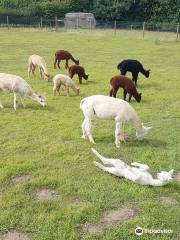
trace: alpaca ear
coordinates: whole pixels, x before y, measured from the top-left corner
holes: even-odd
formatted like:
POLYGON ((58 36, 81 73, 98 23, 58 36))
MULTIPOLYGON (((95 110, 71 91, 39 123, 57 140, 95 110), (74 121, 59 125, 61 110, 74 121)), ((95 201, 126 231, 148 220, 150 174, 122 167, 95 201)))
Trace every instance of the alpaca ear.
POLYGON ((139 96, 142 96, 142 93, 139 93, 139 96))
POLYGON ((173 169, 168 172, 172 175, 174 173, 174 169, 173 169))
POLYGON ((148 69, 149 73, 151 70, 152 69, 148 69))

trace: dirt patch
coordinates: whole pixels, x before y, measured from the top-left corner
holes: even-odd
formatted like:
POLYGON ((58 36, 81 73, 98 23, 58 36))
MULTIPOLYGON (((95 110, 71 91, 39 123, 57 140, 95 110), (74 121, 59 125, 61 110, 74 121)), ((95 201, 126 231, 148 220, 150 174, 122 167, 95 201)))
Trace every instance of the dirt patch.
POLYGON ((112 227, 114 225, 116 225, 126 221, 134 217, 135 216, 137 211, 126 205, 123 205, 123 206, 117 209, 109 210, 104 212, 101 217, 100 222, 102 223, 98 224, 94 224, 86 223, 83 227, 83 231, 95 234, 100 234, 105 230, 112 227))
POLYGON ((11 177, 11 182, 14 184, 22 183, 33 180, 35 178, 31 175, 23 175, 21 176, 17 176, 11 177))
POLYGON ((160 198, 160 202, 164 204, 166 204, 175 205, 177 202, 175 198, 173 197, 163 196, 161 197, 160 198))
POLYGON ((135 210, 125 205, 124 206, 117 209, 107 211, 103 213, 103 215, 102 220, 101 220, 103 224, 109 227, 112 225, 122 222, 127 221, 125 220, 131 219, 134 215, 135 217, 135 210))
POLYGON ((35 194, 34 193, 34 198, 38 200, 47 200, 56 199, 54 198, 58 197, 59 194, 57 190, 48 188, 43 188, 45 189, 41 189, 37 190, 35 194))
POLYGON ((3 240, 30 240, 30 238, 27 234, 15 232, 9 232, 6 234, 1 238, 0 239, 3 240))
POLYGON ((175 181, 176 179, 179 183, 180 181, 180 172, 178 172, 175 176, 175 181))

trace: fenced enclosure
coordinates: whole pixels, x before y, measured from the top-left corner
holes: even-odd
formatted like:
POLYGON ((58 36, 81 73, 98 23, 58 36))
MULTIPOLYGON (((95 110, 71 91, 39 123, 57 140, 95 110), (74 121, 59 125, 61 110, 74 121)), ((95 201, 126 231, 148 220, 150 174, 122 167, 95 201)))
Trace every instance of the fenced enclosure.
POLYGON ((33 28, 46 29, 52 31, 67 31, 73 29, 87 29, 91 30, 98 29, 112 29, 115 36, 118 30, 123 30, 138 31, 144 39, 147 32, 161 32, 174 33, 173 39, 178 41, 179 37, 179 27, 180 27, 179 23, 160 23, 138 22, 134 22, 110 21, 98 21, 91 17, 90 17, 85 25, 82 25, 82 21, 80 21, 77 17, 74 23, 69 24, 67 18, 63 19, 58 19, 56 16, 52 19, 48 19, 41 17, 24 17, 4 16, 0 16, 0 28, 9 28, 7 29, 14 28, 33 28))

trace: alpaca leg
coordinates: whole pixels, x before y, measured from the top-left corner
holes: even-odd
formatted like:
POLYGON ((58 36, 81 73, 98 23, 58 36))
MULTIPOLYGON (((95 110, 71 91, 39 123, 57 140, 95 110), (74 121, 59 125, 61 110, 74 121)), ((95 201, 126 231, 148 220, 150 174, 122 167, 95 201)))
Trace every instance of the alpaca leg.
POLYGON ((88 137, 90 142, 94 144, 95 144, 93 137, 92 138, 91 128, 92 122, 91 124, 91 119, 87 118, 86 117, 85 126, 85 131, 88 137))
POLYGON ((67 70, 69 68, 68 64, 68 60, 66 58, 66 62, 65 67, 67 70))
POLYGON ((55 56, 54 67, 54 69, 56 69, 56 65, 58 60, 55 56))
POLYGON ((121 75, 124 75, 125 76, 127 72, 126 70, 119 70, 121 71, 121 75))
POLYGON ((35 75, 35 71, 36 67, 32 64, 32 73, 34 77, 35 75))
POLYGON ((135 84, 136 87, 137 85, 138 73, 136 72, 132 72, 132 80, 135 84))
POLYGON ((69 95, 69 87, 66 87, 67 95, 68 97, 69 95))
POLYGON ((112 97, 113 92, 113 88, 112 88, 109 93, 109 96, 112 97))
POLYGON ((118 118, 116 119, 115 120, 116 124, 115 135, 115 143, 117 148, 121 147, 120 146, 120 141, 124 141, 124 137, 123 128, 122 129, 123 125, 122 121, 118 118))
POLYGON ((86 123, 86 119, 85 118, 81 126, 83 135, 82 136, 83 139, 87 139, 88 138, 86 132, 85 127, 86 123))
POLYGON ((57 65, 60 70, 60 64, 61 60, 58 60, 58 61, 57 65))
POLYGON ((82 77, 78 75, 79 77, 79 83, 82 84, 82 77))
POLYGON ((126 100, 127 91, 124 89, 123 96, 124 94, 124 100, 126 100))
POLYGON ((129 94, 129 103, 131 100, 132 94, 129 94))
POLYGON ((101 164, 97 162, 93 161, 95 162, 93 162, 95 166, 96 166, 105 172, 107 172, 116 176, 122 176, 118 173, 120 172, 114 167, 105 167, 101 164))
POLYGON ((116 98, 116 96, 118 89, 113 89, 113 97, 116 98))
POLYGON ((31 69, 31 65, 28 65, 28 77, 30 77, 31 69))
POLYGON ((23 107, 25 108, 24 100, 24 96, 21 96, 19 93, 19 97, 21 101, 23 107))
POLYGON ((91 149, 94 154, 104 163, 102 164, 108 165, 106 164, 116 166, 122 164, 120 165, 124 165, 124 162, 122 160, 118 159, 107 158, 103 156, 99 153, 93 148, 91 149))
POLYGON ((16 110, 16 102, 17 100, 16 93, 14 93, 14 110, 16 110))
MULTIPOLYGON (((0 108, 4 108, 1 101, 0 99, 0 108)), ((1 91, 0 90, 0 92, 1 92, 1 91)))

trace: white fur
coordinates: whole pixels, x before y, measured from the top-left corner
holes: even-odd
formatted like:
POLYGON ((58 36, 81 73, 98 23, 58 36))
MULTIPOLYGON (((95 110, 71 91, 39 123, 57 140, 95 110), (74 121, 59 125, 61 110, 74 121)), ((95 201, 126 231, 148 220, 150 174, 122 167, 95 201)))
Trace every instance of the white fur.
POLYGON ((61 85, 65 86, 67 93, 68 96, 69 92, 69 88, 71 88, 78 96, 79 94, 79 88, 76 87, 74 82, 73 81, 69 76, 61 74, 57 74, 53 79, 54 87, 53 85, 53 90, 54 96, 57 91, 60 95, 60 89, 61 85))
POLYGON ((95 165, 104 171, 112 174, 119 177, 123 177, 141 185, 142 185, 163 186, 167 184, 172 180, 172 176, 174 171, 173 169, 168 172, 163 171, 159 173, 157 173, 157 179, 154 179, 150 173, 148 171, 149 167, 146 165, 138 163, 131 163, 131 166, 129 166, 119 159, 112 159, 106 158, 99 154, 96 150, 92 148, 92 152, 105 164, 112 165, 111 167, 106 167, 98 162, 94 162, 95 165))
MULTIPOLYGON (((16 102, 17 96, 19 96, 22 104, 25 108, 24 102, 24 98, 29 97, 41 104, 43 106, 45 106, 46 105, 45 100, 43 97, 38 95, 34 93, 32 89, 26 81, 22 78, 16 75, 8 74, 4 73, 0 73, 0 93, 3 92, 7 91, 13 93, 14 95, 14 108, 16 111, 16 102)), ((0 102, 0 108, 3 108, 1 101, 0 102)))
POLYGON ((41 56, 34 54, 35 55, 31 55, 28 60, 28 76, 30 76, 31 71, 34 76, 36 74, 34 73, 36 68, 38 68, 40 72, 41 76, 41 78, 47 81, 49 81, 51 78, 48 72, 46 63, 45 61, 41 56))
POLYGON ((82 100, 80 104, 80 107, 83 112, 85 118, 82 124, 82 126, 83 138, 87 138, 91 141, 89 142, 95 143, 91 132, 91 122, 92 120, 95 116, 100 119, 114 119, 115 121, 116 126, 115 131, 115 143, 118 148, 120 145, 120 141, 124 141, 124 139, 123 124, 127 121, 132 123, 136 129, 136 136, 138 140, 142 140, 148 132, 151 127, 145 127, 141 122, 136 112, 131 105, 127 102, 123 100, 106 96, 102 95, 95 95, 82 99, 82 100))

